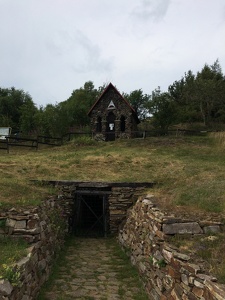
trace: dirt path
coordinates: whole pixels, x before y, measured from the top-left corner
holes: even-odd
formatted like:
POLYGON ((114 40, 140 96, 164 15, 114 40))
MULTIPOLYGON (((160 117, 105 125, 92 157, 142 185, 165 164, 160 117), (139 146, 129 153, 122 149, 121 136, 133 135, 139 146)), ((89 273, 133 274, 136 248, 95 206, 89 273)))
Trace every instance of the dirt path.
POLYGON ((50 280, 49 286, 41 294, 39 299, 59 300, 80 299, 86 299, 90 300, 95 299, 107 300, 128 299, 144 300, 148 298, 143 290, 135 269, 131 266, 127 257, 121 250, 114 239, 81 239, 74 238, 66 250, 64 257, 60 258, 55 275, 54 273, 55 278, 50 280))

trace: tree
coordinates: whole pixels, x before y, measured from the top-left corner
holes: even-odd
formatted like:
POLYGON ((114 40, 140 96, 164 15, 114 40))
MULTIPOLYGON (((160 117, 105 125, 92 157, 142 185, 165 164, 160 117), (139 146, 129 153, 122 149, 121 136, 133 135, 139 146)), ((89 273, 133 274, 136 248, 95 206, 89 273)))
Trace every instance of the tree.
POLYGON ((148 115, 148 105, 150 98, 150 96, 146 94, 143 94, 143 92, 140 88, 139 90, 135 90, 131 92, 128 94, 124 93, 123 96, 131 105, 135 111, 137 115, 140 120, 144 120, 148 115))
POLYGON ((94 86, 93 82, 89 81, 87 82, 86 82, 82 88, 74 90, 69 98, 65 101, 61 103, 60 104, 60 110, 65 112, 67 116, 68 122, 68 127, 83 127, 89 124, 90 120, 87 114, 89 110, 95 101, 99 93, 98 92, 94 87, 94 86))
POLYGON ((36 106, 34 104, 31 98, 26 98, 28 99, 25 99, 24 103, 20 108, 20 112, 19 127, 20 131, 21 131, 26 134, 30 133, 35 130, 36 130, 37 125, 35 121, 35 115, 36 115, 38 110, 36 106))
POLYGON ((225 80, 222 74, 220 66, 218 64, 218 60, 211 66, 205 65, 201 71, 197 73, 196 80, 195 79, 196 91, 195 99, 197 106, 198 104, 199 111, 201 115, 201 121, 205 124, 203 125, 208 125, 213 122, 217 121, 218 117, 221 116, 221 109, 223 109, 225 102, 225 80))
POLYGON ((202 122, 206 126, 210 126, 214 123, 220 121, 225 120, 224 108, 225 102, 225 79, 222 73, 222 70, 217 59, 217 61, 211 66, 205 64, 201 71, 195 75, 189 70, 185 75, 180 81, 176 81, 171 85, 169 86, 168 90, 171 96, 174 100, 177 106, 178 112, 177 118, 179 122, 202 122))
POLYGON ((21 109, 24 104, 28 103, 28 102, 32 104, 32 99, 30 95, 22 90, 18 90, 13 87, 11 88, 0 88, 0 126, 9 126, 18 129, 21 121, 21 115, 22 111, 21 109))
POLYGON ((177 121, 176 120, 177 112, 175 103, 169 93, 166 92, 162 93, 160 89, 160 87, 159 87, 152 92, 152 98, 150 102, 149 103, 149 112, 152 116, 152 123, 154 127, 160 129, 164 131, 167 131, 169 126, 173 124, 177 121))

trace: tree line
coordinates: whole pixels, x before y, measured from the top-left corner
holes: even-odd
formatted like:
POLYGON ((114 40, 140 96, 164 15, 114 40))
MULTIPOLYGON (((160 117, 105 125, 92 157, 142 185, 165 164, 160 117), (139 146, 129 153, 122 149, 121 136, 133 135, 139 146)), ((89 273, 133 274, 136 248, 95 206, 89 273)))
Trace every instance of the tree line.
MULTIPOLYGON (((221 129, 225 128, 225 78, 218 60, 211 65, 205 64, 201 70, 195 74, 191 71, 186 72, 182 78, 172 83, 166 92, 162 92, 159 86, 154 90, 151 95, 144 94, 142 89, 135 90, 129 93, 122 93, 123 97, 129 102, 136 112, 141 122, 142 127, 146 126, 157 129, 168 130, 171 126, 181 124, 191 127, 201 124, 205 129, 221 129)), ((96 89, 92 81, 87 81, 82 88, 73 90, 70 97, 66 100, 56 104, 48 104, 44 107, 42 106, 38 108, 34 103, 32 98, 29 94, 15 88, 0 88, 0 127, 12 127, 14 131, 21 132, 24 134, 35 134, 53 136, 61 136, 69 131, 73 129, 84 129, 89 130, 89 118, 87 114, 92 105, 101 94, 107 85, 104 84, 96 89)))

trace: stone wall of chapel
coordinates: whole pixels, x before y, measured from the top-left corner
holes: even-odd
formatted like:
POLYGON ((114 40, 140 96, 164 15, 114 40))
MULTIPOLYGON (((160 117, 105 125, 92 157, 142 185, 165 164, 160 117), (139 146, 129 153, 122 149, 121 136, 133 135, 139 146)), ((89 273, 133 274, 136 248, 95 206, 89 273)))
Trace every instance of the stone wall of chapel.
POLYGON ((114 89, 109 89, 102 97, 100 101, 96 104, 90 115, 91 119, 91 128, 94 135, 96 132, 98 117, 101 117, 102 125, 102 134, 104 135, 107 130, 107 117, 109 112, 113 112, 115 116, 115 134, 116 138, 122 137, 122 135, 127 135, 127 137, 131 137, 131 132, 136 130, 136 123, 133 116, 131 109, 121 97, 114 89), (125 118, 125 132, 122 133, 120 129, 120 120, 123 115, 125 118), (115 107, 115 109, 107 108, 112 100, 115 107))

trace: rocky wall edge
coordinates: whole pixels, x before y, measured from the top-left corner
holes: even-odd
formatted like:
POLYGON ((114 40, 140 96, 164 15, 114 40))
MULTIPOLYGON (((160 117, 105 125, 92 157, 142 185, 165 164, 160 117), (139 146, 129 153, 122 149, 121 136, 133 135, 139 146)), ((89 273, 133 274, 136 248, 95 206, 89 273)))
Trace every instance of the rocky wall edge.
POLYGON ((0 213, 0 220, 5 220, 5 227, 0 229, 0 235, 9 236, 16 239, 21 238, 25 239, 29 244, 27 256, 12 265, 8 266, 14 274, 14 282, 6 278, 0 279, 0 300, 29 300, 36 299, 41 286, 48 278, 54 261, 59 251, 62 247, 64 243, 65 237, 68 232, 69 228, 68 222, 70 214, 70 203, 63 198, 63 196, 56 196, 45 199, 39 207, 25 208, 18 209, 14 208, 0 213))
POLYGON ((223 225, 221 222, 205 221, 200 220, 196 222, 195 220, 177 218, 172 215, 168 215, 156 207, 153 194, 139 198, 135 205, 129 210, 126 221, 120 229, 118 238, 121 245, 130 257, 133 264, 136 265, 149 295, 150 299, 159 300, 225 300, 225 285, 219 284, 215 278, 206 272, 202 264, 196 264, 189 255, 180 252, 177 248, 168 242, 168 237, 175 234, 188 234, 195 235, 204 234, 208 232, 221 232, 223 225))

